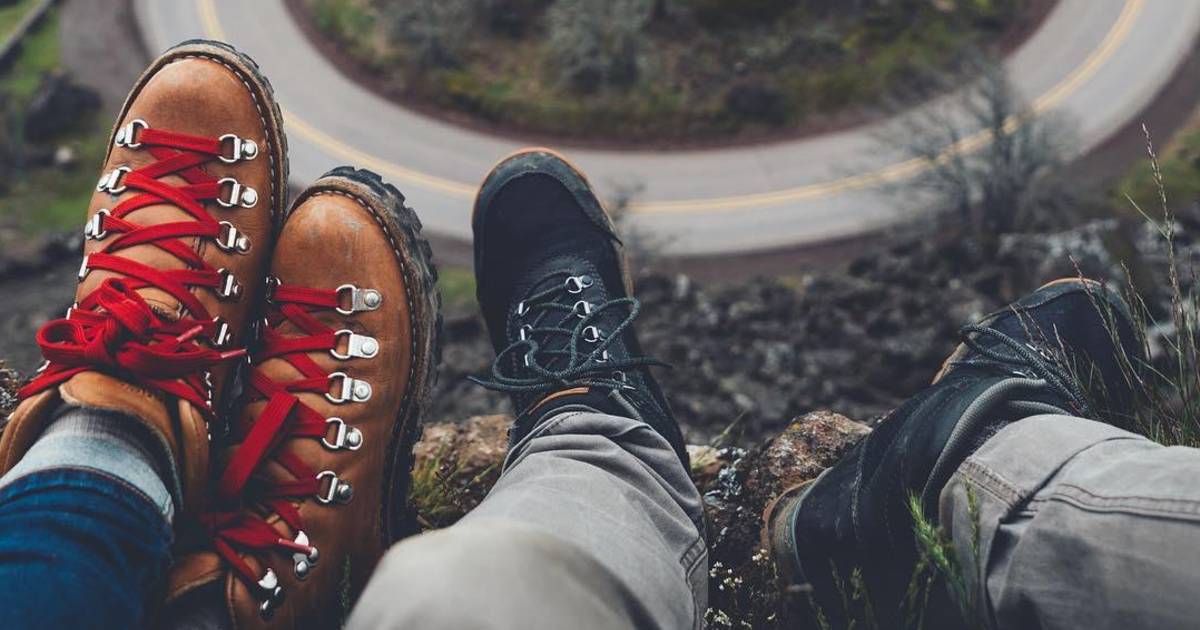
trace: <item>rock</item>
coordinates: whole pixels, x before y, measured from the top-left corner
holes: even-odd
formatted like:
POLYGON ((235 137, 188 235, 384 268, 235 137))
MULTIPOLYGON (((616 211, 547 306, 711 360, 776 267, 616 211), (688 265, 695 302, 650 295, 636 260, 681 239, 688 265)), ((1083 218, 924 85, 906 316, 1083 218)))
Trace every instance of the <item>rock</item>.
POLYGON ((815 478, 871 430, 867 426, 830 411, 817 411, 793 420, 781 433, 752 450, 725 454, 729 464, 719 472, 717 483, 703 486, 709 525, 710 575, 710 609, 708 616, 710 627, 751 628, 773 628, 781 596, 769 555, 761 546, 762 517, 771 500, 788 488, 815 478))
POLYGON ((813 479, 824 470, 840 459, 846 450, 870 432, 870 427, 829 411, 816 411, 796 419, 779 435, 769 439, 755 460, 756 466, 748 474, 747 485, 756 488, 761 496, 772 497, 788 487, 813 479))
POLYGON ((691 464, 691 477, 698 487, 706 488, 711 487, 716 482, 721 471, 728 463, 720 450, 710 446, 687 445, 687 450, 691 464))
POLYGON ((1038 278, 1072 277, 1081 273, 1094 279, 1122 283, 1124 278, 1120 263, 1115 256, 1110 245, 1114 240, 1123 238, 1118 219, 1109 219, 1092 222, 1076 228, 1049 234, 1010 234, 1001 237, 998 252, 999 258, 1021 266, 1024 273, 1038 278))
POLYGON ((78 161, 76 153, 72 147, 65 145, 61 145, 55 149, 53 160, 56 167, 61 168, 67 168, 73 166, 78 161))
POLYGON ((502 467, 508 444, 507 434, 513 418, 504 415, 475 416, 461 423, 434 424, 426 426, 421 439, 415 446, 412 484, 410 495, 417 522, 421 530, 445 527, 453 523, 479 504, 498 478, 502 467))
POLYGON ((99 96, 91 90, 80 86, 74 83, 61 73, 54 73, 45 76, 35 92, 26 110, 24 121, 24 129, 26 140, 35 143, 47 141, 85 119, 100 107, 101 103, 99 96))
MULTIPOLYGON (((769 557, 760 544, 763 509, 773 498, 788 487, 815 478, 871 430, 867 426, 832 412, 817 411, 796 419, 781 433, 749 451, 734 447, 689 446, 692 478, 704 496, 710 556, 710 627, 738 627, 771 628, 780 596, 769 557)), ((450 526, 480 502, 498 478, 507 449, 507 429, 512 419, 506 415, 477 416, 460 423, 429 425, 416 448, 411 497, 416 520, 413 532, 450 526)))
POLYGON ((17 401, 16 393, 22 382, 20 375, 15 371, 7 368, 4 362, 0 360, 0 424, 5 419, 12 410, 16 407, 17 401))

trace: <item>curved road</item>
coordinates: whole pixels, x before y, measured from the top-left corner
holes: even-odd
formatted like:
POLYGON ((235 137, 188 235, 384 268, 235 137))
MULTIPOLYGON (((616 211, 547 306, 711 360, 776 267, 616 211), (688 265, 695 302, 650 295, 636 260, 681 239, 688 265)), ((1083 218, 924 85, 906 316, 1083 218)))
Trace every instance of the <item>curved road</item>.
MULTIPOLYGON (((879 187, 911 176, 924 166, 880 149, 877 138, 888 125, 887 120, 842 132, 757 146, 664 152, 575 149, 567 150, 605 194, 638 188, 632 210, 636 227, 661 237, 665 253, 696 255, 751 251, 844 237, 883 227, 896 220, 903 209, 879 187)), ((285 112, 294 180, 309 182, 334 165, 349 163, 374 169, 403 189, 429 229, 444 236, 470 238, 469 207, 477 183, 497 159, 518 148, 520 143, 461 128, 409 111, 375 95, 343 75, 308 43, 280 0, 134 0, 148 48, 155 52, 192 36, 225 39, 253 56, 271 79, 285 112)), ((1200 1, 1136 0, 1062 0, 1042 26, 1005 63, 1017 89, 1041 112, 1064 110, 1077 122, 1080 154, 1098 145, 1148 105, 1192 49, 1200 28, 1200 1)), ((987 140, 975 136, 962 143, 967 150, 987 140)))

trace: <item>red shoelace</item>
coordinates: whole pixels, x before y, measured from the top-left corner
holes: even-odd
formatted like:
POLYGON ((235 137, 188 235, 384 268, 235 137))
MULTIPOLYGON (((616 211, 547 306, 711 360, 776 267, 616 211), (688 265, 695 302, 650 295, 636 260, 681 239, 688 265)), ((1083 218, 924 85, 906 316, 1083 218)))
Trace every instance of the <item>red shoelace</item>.
MULTIPOLYGON (((313 497, 329 504, 339 499, 340 481, 330 470, 319 474, 294 453, 280 447, 291 438, 309 438, 323 441, 326 447, 339 448, 326 439, 332 421, 298 400, 296 393, 321 394, 344 403, 356 399, 350 388, 361 383, 343 373, 325 371, 307 353, 318 351, 337 352, 340 337, 349 331, 336 331, 319 321, 312 313, 329 309, 347 314, 338 304, 341 291, 309 289, 275 283, 268 312, 260 328, 261 339, 252 357, 243 404, 266 400, 266 404, 255 417, 243 419, 232 427, 233 441, 240 443, 221 476, 217 490, 219 510, 204 516, 217 552, 249 587, 257 584, 270 598, 273 582, 269 567, 264 576, 257 575, 238 553, 237 549, 252 552, 281 551, 291 554, 300 573, 300 562, 307 562, 306 569, 317 561, 316 547, 309 545, 297 503, 313 497), (300 379, 280 383, 267 376, 258 366, 274 357, 284 360, 300 373, 300 379), (287 471, 291 480, 254 475, 270 459, 287 471), (287 540, 266 520, 272 511, 297 534, 295 540, 287 540), (285 336, 277 330, 288 321, 302 334, 285 336), (336 399, 330 390, 339 381, 342 387, 336 399)), ((346 424, 337 427, 339 444, 345 434, 346 424)))
POLYGON ((257 147, 243 153, 243 140, 230 135, 215 139, 150 128, 139 119, 118 131, 116 146, 146 150, 157 160, 140 168, 118 167, 103 177, 96 189, 116 195, 130 189, 142 192, 92 216, 84 233, 95 240, 116 234, 102 249, 85 256, 78 275, 81 282, 90 271, 107 270, 124 276, 108 279, 77 303, 64 318, 46 323, 36 337, 47 363, 40 375, 18 393, 23 399, 55 386, 86 370, 108 372, 145 387, 190 401, 212 420, 211 395, 206 370, 220 362, 244 355, 244 350, 219 351, 231 334, 227 324, 211 315, 191 291, 196 287, 214 291, 224 299, 237 298, 241 290, 232 274, 209 266, 184 239, 194 237, 213 239, 227 247, 246 247, 231 223, 217 221, 205 208, 204 202, 221 200, 222 205, 244 201, 248 207, 257 202, 257 194, 231 179, 216 180, 200 167, 213 160, 234 161, 255 156, 257 147), (147 226, 135 224, 125 217, 140 209, 165 203, 181 209, 195 219, 147 226), (140 245, 152 245, 185 263, 182 269, 159 269, 122 256, 121 251, 140 245), (149 287, 160 289, 181 303, 188 316, 172 322, 153 310, 137 291, 149 287), (177 187, 158 180, 169 175, 178 175, 188 183, 177 187), (221 198, 227 190, 229 202, 221 198))

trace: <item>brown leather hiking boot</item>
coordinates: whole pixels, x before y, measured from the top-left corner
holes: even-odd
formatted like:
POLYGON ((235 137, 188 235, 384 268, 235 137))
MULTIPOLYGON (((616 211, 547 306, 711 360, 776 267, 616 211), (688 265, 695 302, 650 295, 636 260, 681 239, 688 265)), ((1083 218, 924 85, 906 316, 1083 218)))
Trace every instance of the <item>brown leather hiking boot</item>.
POLYGON ((175 566, 170 579, 167 605, 200 588, 221 580, 227 610, 236 627, 312 628, 336 627, 344 618, 344 596, 355 599, 385 550, 398 536, 408 488, 412 448, 419 435, 419 419, 435 377, 441 310, 429 245, 419 236, 420 223, 397 190, 372 173, 343 167, 330 172, 301 195, 282 230, 268 280, 268 304, 238 420, 232 423, 231 441, 217 487, 216 509, 205 518, 213 543, 211 549, 188 555, 175 566))
POLYGON ((49 322, 36 337, 48 362, 38 378, 20 392, 23 399, 0 436, 0 471, 7 471, 24 456, 61 400, 121 411, 144 422, 174 460, 183 485, 181 512, 198 512, 208 484, 208 424, 219 415, 234 361, 238 358, 274 242, 274 229, 286 210, 286 142, 270 86, 249 59, 223 44, 192 40, 170 50, 151 65, 133 88, 115 125, 101 177, 86 216, 84 254, 75 304, 65 318, 49 322))

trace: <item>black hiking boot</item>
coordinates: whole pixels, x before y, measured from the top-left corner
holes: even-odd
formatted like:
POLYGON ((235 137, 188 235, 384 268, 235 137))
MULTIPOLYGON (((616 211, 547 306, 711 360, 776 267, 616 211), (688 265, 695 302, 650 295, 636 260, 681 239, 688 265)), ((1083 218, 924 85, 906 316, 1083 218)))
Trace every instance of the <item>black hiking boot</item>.
POLYGON ((919 558, 910 498, 915 498, 923 515, 936 525, 940 493, 958 466, 988 439, 1011 422, 1046 413, 1089 417, 1097 399, 1117 414, 1130 413, 1133 396, 1121 365, 1122 355, 1138 366, 1141 354, 1135 339, 1127 307, 1117 295, 1095 282, 1069 279, 1052 282, 1007 308, 962 331, 963 342, 948 359, 933 384, 898 408, 836 465, 808 485, 787 491, 768 512, 765 536, 785 583, 811 586, 811 601, 792 602, 789 616, 815 616, 818 608, 832 628, 845 627, 853 620, 872 616, 883 628, 899 627, 905 596, 919 558), (851 592, 865 589, 865 597, 856 601, 851 592), (861 570, 860 584, 852 575, 861 570))
POLYGON ((615 229, 583 175, 562 157, 546 149, 530 149, 501 161, 484 180, 474 207, 473 222, 477 297, 497 355, 489 379, 471 379, 485 387, 510 394, 518 417, 511 431, 511 444, 516 445, 543 420, 566 408, 583 408, 644 421, 666 438, 686 464, 687 458, 680 430, 649 367, 662 364, 643 355, 632 324, 639 311, 615 229))

